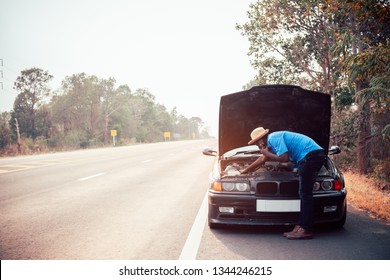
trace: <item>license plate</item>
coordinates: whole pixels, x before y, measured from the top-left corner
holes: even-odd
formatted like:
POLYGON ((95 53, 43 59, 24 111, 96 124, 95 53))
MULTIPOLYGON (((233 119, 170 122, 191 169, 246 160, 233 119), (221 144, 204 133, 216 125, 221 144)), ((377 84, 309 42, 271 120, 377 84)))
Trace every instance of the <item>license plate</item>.
POLYGON ((258 199, 256 203, 256 211, 259 212, 300 212, 300 200, 262 200, 258 199))

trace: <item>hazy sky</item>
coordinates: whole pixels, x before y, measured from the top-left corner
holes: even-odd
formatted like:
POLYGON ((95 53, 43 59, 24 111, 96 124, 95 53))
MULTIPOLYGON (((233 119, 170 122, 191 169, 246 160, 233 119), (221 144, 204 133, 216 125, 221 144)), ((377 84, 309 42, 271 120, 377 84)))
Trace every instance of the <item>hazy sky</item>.
POLYGON ((0 0, 0 112, 12 110, 14 100, 17 94, 13 87, 14 81, 21 71, 34 67, 49 71, 54 77, 51 83, 52 89, 58 89, 64 77, 83 72, 102 78, 116 78, 116 87, 127 83, 133 92, 138 88, 147 88, 156 98, 157 103, 164 105, 169 112, 176 105, 178 113, 188 118, 198 116, 212 128, 213 134, 217 132, 219 101, 220 96, 238 91, 256 75, 247 56, 249 43, 235 28, 236 23, 243 23, 247 21, 246 13, 252 0, 106 0, 0 0))

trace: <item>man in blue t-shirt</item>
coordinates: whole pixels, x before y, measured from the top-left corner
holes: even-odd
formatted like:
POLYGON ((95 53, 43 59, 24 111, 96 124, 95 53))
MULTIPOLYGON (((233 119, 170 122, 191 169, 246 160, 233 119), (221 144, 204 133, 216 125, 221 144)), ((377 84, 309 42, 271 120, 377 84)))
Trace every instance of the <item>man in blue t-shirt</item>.
POLYGON ((263 156, 259 158, 248 167, 241 171, 242 174, 246 173, 255 169, 267 161, 287 162, 291 160, 298 164, 299 185, 299 194, 301 199, 300 216, 299 225, 296 225, 292 231, 283 234, 289 239, 311 239, 313 236, 313 197, 312 192, 316 177, 325 160, 325 150, 312 139, 305 135, 293 132, 285 131, 279 131, 268 134, 270 130, 259 127, 252 131, 250 145, 254 144, 258 145, 263 156))

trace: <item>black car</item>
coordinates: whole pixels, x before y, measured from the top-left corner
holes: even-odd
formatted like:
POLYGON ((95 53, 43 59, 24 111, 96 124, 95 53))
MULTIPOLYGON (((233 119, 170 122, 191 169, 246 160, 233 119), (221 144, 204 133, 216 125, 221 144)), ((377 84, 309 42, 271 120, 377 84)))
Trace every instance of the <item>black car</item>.
POLYGON ((330 95, 319 92, 306 90, 298 86, 284 85, 257 86, 248 90, 222 96, 220 100, 218 150, 204 149, 203 154, 217 157, 211 178, 208 201, 209 205, 208 222, 211 228, 223 225, 291 225, 298 224, 300 207, 299 188, 299 181, 295 162, 282 163, 278 162, 266 162, 263 166, 248 174, 240 174, 239 170, 243 169, 249 165, 261 155, 257 145, 248 145, 251 131, 255 128, 260 126, 270 129, 270 132, 285 130, 304 134, 315 140, 320 146, 329 151, 326 162, 321 169, 313 188, 315 219, 315 223, 328 223, 341 228, 345 223, 347 211, 346 196, 346 190, 343 175, 337 168, 329 155, 339 153, 340 149, 335 145, 329 150, 331 107, 330 95))

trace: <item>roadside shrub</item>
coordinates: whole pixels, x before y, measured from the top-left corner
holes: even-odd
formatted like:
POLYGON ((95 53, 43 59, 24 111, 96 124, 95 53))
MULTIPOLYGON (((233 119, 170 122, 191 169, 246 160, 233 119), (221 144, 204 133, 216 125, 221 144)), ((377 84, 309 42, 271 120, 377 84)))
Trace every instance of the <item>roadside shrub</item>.
POLYGON ((81 143, 85 142, 86 140, 88 143, 86 133, 82 131, 70 131, 69 133, 64 136, 63 141, 64 146, 69 148, 78 149, 81 147, 81 143))
POLYGON ((381 161, 377 161, 373 166, 374 166, 373 171, 373 177, 382 180, 390 182, 390 161, 388 160, 379 160, 381 161))
POLYGON ((342 170, 344 171, 351 170, 355 170, 357 165, 356 158, 356 154, 355 149, 349 149, 345 147, 340 147, 341 149, 341 153, 337 155, 332 156, 332 158, 337 166, 342 170))

